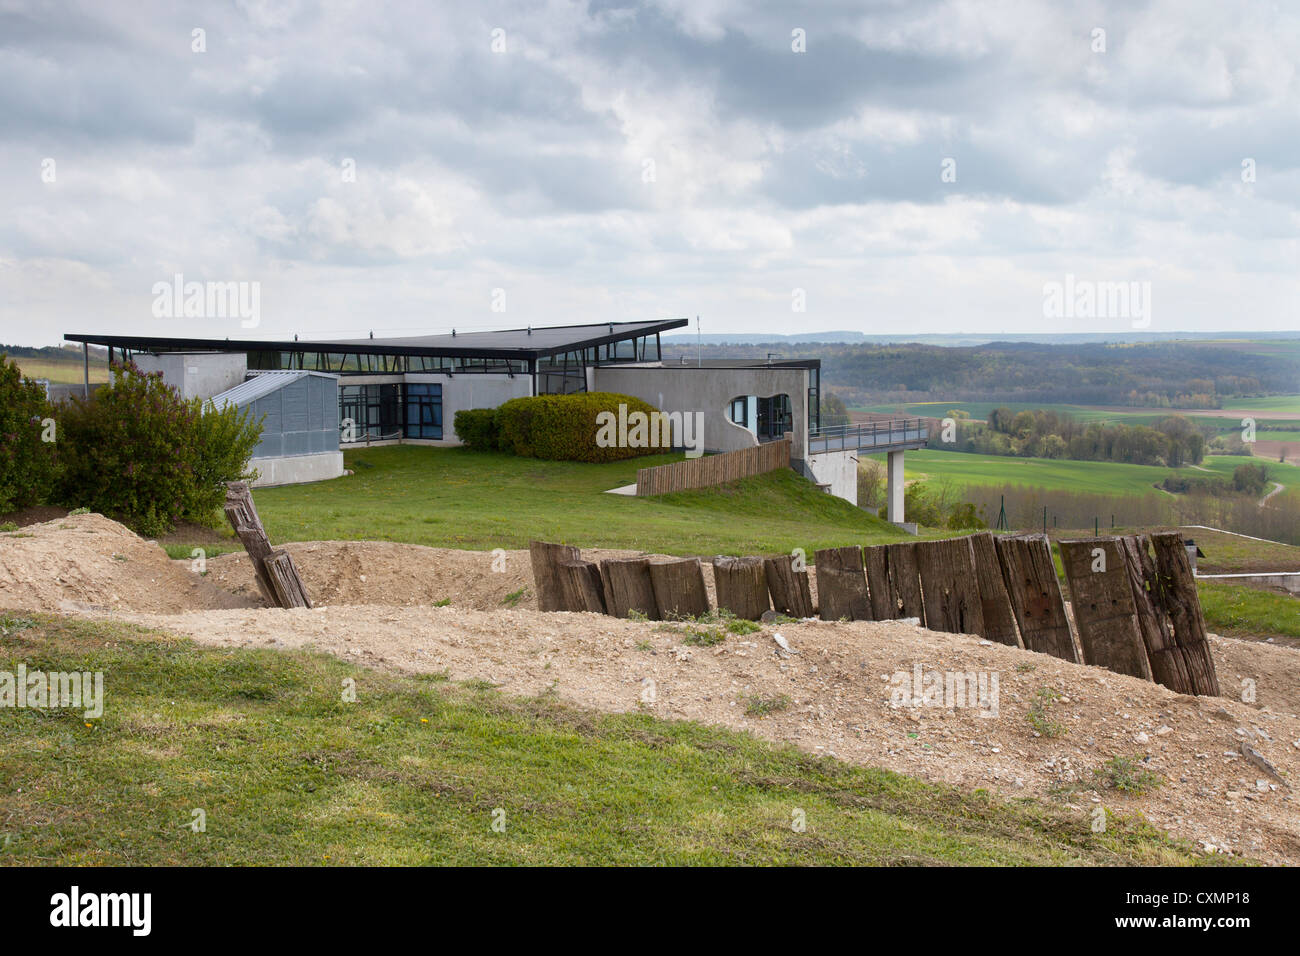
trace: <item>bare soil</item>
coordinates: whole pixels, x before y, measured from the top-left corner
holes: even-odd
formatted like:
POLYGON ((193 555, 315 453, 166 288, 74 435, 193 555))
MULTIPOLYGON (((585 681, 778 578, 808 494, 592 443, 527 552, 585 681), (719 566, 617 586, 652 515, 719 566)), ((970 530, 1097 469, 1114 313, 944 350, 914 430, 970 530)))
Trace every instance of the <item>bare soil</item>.
POLYGON ((1152 823, 1204 846, 1277 864, 1300 864, 1300 815, 1292 785, 1300 771, 1300 651, 1265 644, 1211 637, 1223 698, 1184 697, 1152 683, 960 635, 935 633, 904 622, 775 624, 715 646, 689 646, 680 627, 584 614, 537 612, 526 551, 494 555, 379 543, 319 542, 289 545, 319 607, 295 612, 260 607, 243 554, 210 559, 205 577, 106 519, 91 514, 24 528, 29 537, 0 534, 0 606, 124 619, 186 635, 205 645, 317 649, 372 667, 488 681, 506 693, 530 695, 550 693, 578 705, 611 712, 644 710, 669 719, 690 719, 729 727, 855 763, 873 765, 973 789, 1057 802, 1079 811, 1080 826, 1091 826, 1095 809, 1144 814, 1152 823), (957 672, 997 677, 997 695, 973 706, 916 705, 897 699, 919 665, 924 673, 957 672), (1127 758, 1162 781, 1149 792, 1134 795, 1113 788, 1105 766, 1111 758, 1127 758), (1243 754, 1244 739, 1277 773, 1243 754), (774 639, 779 632, 794 652, 786 654, 774 639))

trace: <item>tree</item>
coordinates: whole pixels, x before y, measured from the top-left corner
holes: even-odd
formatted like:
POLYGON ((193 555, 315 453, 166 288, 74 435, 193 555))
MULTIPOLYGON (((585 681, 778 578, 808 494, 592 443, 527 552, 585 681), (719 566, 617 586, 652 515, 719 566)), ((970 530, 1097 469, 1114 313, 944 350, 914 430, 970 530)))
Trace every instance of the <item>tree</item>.
POLYGON ((842 399, 834 393, 827 393, 821 398, 819 414, 822 428, 849 424, 851 420, 847 407, 842 399))
POLYGON ((57 461, 55 452, 57 432, 51 417, 51 409, 42 386, 23 376, 17 364, 0 354, 0 514, 43 502, 51 490, 56 474, 57 461))

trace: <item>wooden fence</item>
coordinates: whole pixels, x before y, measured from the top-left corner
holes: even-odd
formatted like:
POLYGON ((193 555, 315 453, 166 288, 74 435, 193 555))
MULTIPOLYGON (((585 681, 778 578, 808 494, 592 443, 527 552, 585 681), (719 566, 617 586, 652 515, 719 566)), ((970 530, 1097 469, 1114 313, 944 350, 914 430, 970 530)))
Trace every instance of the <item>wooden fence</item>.
MULTIPOLYGON (((1037 534, 998 536, 983 531, 969 537, 817 551, 817 608, 812 603, 808 571, 789 556, 713 559, 717 607, 752 620, 771 610, 803 619, 819 612, 822 619, 857 620, 915 619, 931 630, 973 634, 1005 644, 1154 681, 1183 694, 1218 695, 1219 689, 1194 578, 1180 535, 1173 533, 1061 541, 1062 561, 1073 599, 1073 621, 1067 612, 1047 536, 1037 534)), ((710 610, 700 559, 583 561, 576 548, 532 542, 533 569, 540 609, 602 612, 625 617, 633 610, 653 620, 696 616, 710 610)))
POLYGON ((637 496, 657 495, 678 491, 715 486, 790 466, 791 439, 780 439, 744 449, 696 458, 650 468, 639 469, 637 473, 637 496))

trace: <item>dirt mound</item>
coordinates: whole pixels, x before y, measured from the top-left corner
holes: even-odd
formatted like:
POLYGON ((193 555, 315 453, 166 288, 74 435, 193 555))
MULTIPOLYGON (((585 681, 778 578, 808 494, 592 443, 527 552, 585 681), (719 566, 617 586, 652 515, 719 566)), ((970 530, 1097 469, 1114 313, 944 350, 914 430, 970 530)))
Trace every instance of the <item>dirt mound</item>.
POLYGON ((1153 823, 1189 840, 1274 863, 1300 864, 1300 813, 1292 787, 1300 775, 1300 655, 1289 649, 1219 638, 1210 639, 1224 693, 1250 700, 1180 696, 1157 684, 965 636, 933 632, 901 622, 810 622, 773 626, 711 646, 687 646, 681 633, 663 625, 593 615, 498 609, 488 612, 452 607, 334 607, 313 610, 207 611, 173 617, 134 616, 138 621, 192 636, 201 643, 229 646, 314 647, 363 664, 491 681, 507 693, 532 695, 549 692, 580 705, 613 712, 646 709, 660 716, 723 725, 859 764, 880 766, 961 787, 1058 802, 1077 811, 1081 833, 1093 826, 1097 807, 1128 813, 1140 811, 1153 823), (998 675, 996 706, 908 705, 894 699, 900 673, 909 682, 917 665, 923 672, 998 675), (1132 761, 1131 772, 1158 774, 1161 782, 1145 794, 1126 793, 1111 786, 1125 768, 1106 767, 1111 757, 1132 761), (1243 739, 1279 772, 1279 778, 1242 753, 1243 739), (780 652, 772 636, 779 630, 795 653, 780 652))
MULTIPOLYGON (((430 606, 446 601, 456 606, 489 611, 509 607, 536 610, 537 600, 528 550, 469 551, 385 542, 345 541, 317 541, 279 544, 292 555, 314 604, 337 605, 430 606)), ((247 555, 241 552, 216 556, 207 562, 211 581, 252 604, 262 604, 247 555)), ((636 556, 640 552, 583 548, 583 559, 597 561, 608 558, 636 556)), ((704 563, 704 577, 713 602, 712 567, 704 563)))
POLYGON ((206 578, 190 570, 189 562, 173 562, 159 545, 145 541, 124 526, 99 514, 71 515, 0 534, 0 608, 71 611, 104 609, 166 614, 190 610, 246 607, 251 602, 222 590, 206 578))

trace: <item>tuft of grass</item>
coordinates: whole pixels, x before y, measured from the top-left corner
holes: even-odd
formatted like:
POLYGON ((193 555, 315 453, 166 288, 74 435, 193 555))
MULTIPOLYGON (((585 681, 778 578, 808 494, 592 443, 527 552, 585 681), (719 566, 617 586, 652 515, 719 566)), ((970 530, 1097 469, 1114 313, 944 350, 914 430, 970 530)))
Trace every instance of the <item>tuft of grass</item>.
POLYGON ((1051 709, 1062 695, 1053 689, 1046 687, 1041 687, 1036 693, 1032 704, 1025 717, 1030 725, 1039 735, 1050 738, 1056 738, 1061 737, 1068 733, 1068 728, 1051 717, 1051 709))
POLYGON ((744 698, 746 715, 760 717, 786 710, 790 706, 791 700, 787 695, 781 694, 779 695, 755 695, 744 698))
POLYGON ((226 553, 238 553, 243 551, 242 547, 237 544, 231 546, 215 545, 202 545, 167 543, 159 543, 171 560, 193 560, 193 550, 202 549, 205 558, 213 558, 226 553))
POLYGON ((1099 768, 1095 768, 1093 772, 1108 787, 1122 792, 1140 795, 1155 789, 1163 783, 1163 777, 1145 767, 1146 755, 1130 757, 1112 757, 1099 768))
POLYGON ((79 507, 68 512, 68 517, 89 514, 92 513, 88 507, 79 507))
POLYGON ((445 598, 433 603, 432 607, 445 607, 450 606, 452 602, 450 598, 445 598))
POLYGON ((982 797, 875 768, 858 767, 720 728, 632 713, 604 715, 568 706, 551 694, 528 697, 478 692, 491 684, 369 670, 331 656, 300 650, 212 648, 119 622, 79 620, 44 614, 28 616, 34 626, 0 637, 0 669, 13 671, 18 661, 51 670, 104 672, 106 711, 90 728, 79 711, 0 708, 0 865, 1072 865, 1229 864, 1171 839, 1135 816, 1113 817, 1105 833, 1095 834, 1077 812, 1047 804, 982 797), (195 807, 206 812, 206 833, 188 827, 195 807), (806 832, 794 832, 789 822, 796 807, 806 814, 806 832), (497 807, 505 811, 504 833, 492 827, 497 807), (356 700, 343 700, 339 689, 351 680, 356 700))
POLYGON ((509 607, 515 607, 527 592, 527 587, 523 587, 505 596, 502 601, 502 605, 509 607))
POLYGON ((19 527, 14 521, 7 521, 0 524, 0 533, 5 533, 17 531, 19 527))

